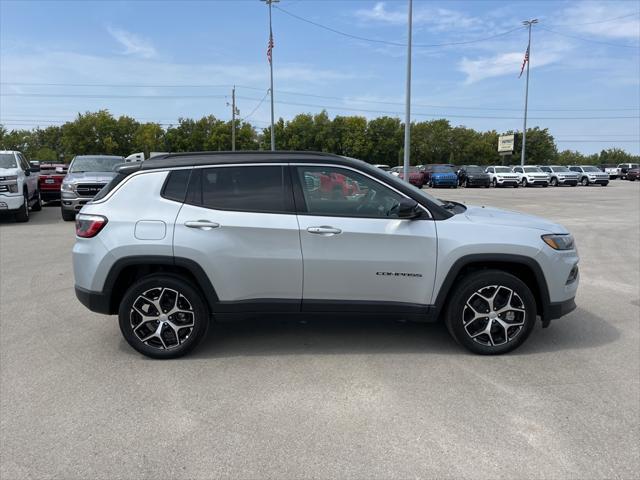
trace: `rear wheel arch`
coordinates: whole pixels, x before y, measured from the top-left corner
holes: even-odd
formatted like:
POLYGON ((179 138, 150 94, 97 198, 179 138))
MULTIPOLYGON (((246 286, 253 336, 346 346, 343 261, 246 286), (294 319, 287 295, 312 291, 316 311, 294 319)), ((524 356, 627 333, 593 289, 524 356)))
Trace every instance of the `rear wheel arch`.
POLYGON ((218 299, 217 293, 205 272, 197 263, 189 259, 159 256, 138 256, 123 258, 115 262, 106 278, 103 289, 109 298, 109 313, 114 314, 118 312, 120 303, 129 287, 142 278, 152 275, 162 274, 179 278, 187 281, 200 292, 211 312, 213 312, 218 299))
POLYGON ((543 323, 548 316, 550 299, 546 280, 541 267, 535 259, 523 255, 501 254, 473 254, 462 257, 456 261, 449 271, 438 292, 435 302, 436 316, 440 315, 446 308, 457 283, 468 274, 481 270, 499 270, 512 274, 524 282, 530 289, 535 299, 537 314, 541 316, 543 323))

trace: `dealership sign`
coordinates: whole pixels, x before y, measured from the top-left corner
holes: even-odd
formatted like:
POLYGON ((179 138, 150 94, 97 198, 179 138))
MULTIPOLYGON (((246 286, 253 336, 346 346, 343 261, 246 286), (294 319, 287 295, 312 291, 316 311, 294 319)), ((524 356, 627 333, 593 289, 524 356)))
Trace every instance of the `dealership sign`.
POLYGON ((498 138, 498 153, 512 153, 514 149, 515 134, 511 134, 509 135, 500 135, 498 138))

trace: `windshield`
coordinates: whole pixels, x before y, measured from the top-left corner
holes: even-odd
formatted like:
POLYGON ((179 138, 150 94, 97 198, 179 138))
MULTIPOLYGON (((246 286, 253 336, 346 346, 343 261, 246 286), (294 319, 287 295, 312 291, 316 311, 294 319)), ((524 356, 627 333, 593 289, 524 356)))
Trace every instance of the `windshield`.
POLYGON ((601 172, 601 170, 595 167, 591 166, 585 166, 584 168, 583 166, 583 171, 588 172, 601 172))
POLYGON ((466 167, 465 169, 467 173, 477 174, 484 173, 484 170, 481 168, 476 166, 472 166, 470 167, 466 167))
POLYGON ((432 172, 435 173, 454 173, 452 169, 450 167, 444 166, 436 166, 432 167, 432 172))
POLYGON ((566 167, 562 166, 554 166, 552 167, 551 167, 554 172, 567 172, 571 171, 566 167))
POLYGON ((112 172, 115 166, 123 162, 123 157, 109 156, 81 156, 74 159, 69 170, 70 173, 91 172, 112 172))
POLYGON ((0 168, 17 168, 17 166, 14 154, 10 153, 2 153, 4 154, 0 154, 0 168))
POLYGON ((511 170, 507 167, 495 167, 495 172, 498 173, 511 173, 511 170))
POLYGON ((540 173, 541 171, 539 168, 535 167, 524 167, 524 172, 529 173, 540 173))

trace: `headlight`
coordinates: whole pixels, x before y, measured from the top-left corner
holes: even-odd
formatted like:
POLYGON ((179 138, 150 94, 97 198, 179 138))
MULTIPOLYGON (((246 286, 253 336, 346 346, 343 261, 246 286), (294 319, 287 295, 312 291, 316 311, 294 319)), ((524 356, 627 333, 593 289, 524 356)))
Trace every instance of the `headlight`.
POLYGON ((0 177, 0 184, 2 185, 6 185, 7 187, 7 191, 11 193, 17 193, 18 191, 18 182, 17 184, 18 177, 14 175, 10 176, 8 176, 0 177))
POLYGON ((61 191, 66 192, 74 192, 74 185, 69 183, 62 183, 61 186, 61 191))
POLYGON ((569 234, 548 234, 541 237, 545 243, 555 250, 570 250, 575 248, 575 244, 573 236, 569 234))

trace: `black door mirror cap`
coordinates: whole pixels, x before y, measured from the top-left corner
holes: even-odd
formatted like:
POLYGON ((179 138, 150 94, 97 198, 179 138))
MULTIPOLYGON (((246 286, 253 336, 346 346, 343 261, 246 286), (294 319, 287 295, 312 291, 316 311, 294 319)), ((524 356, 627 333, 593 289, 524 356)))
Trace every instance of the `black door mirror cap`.
POLYGON ((415 200, 407 198, 402 198, 399 203, 397 212, 398 218, 405 219, 416 219, 422 216, 423 212, 419 205, 415 200))

